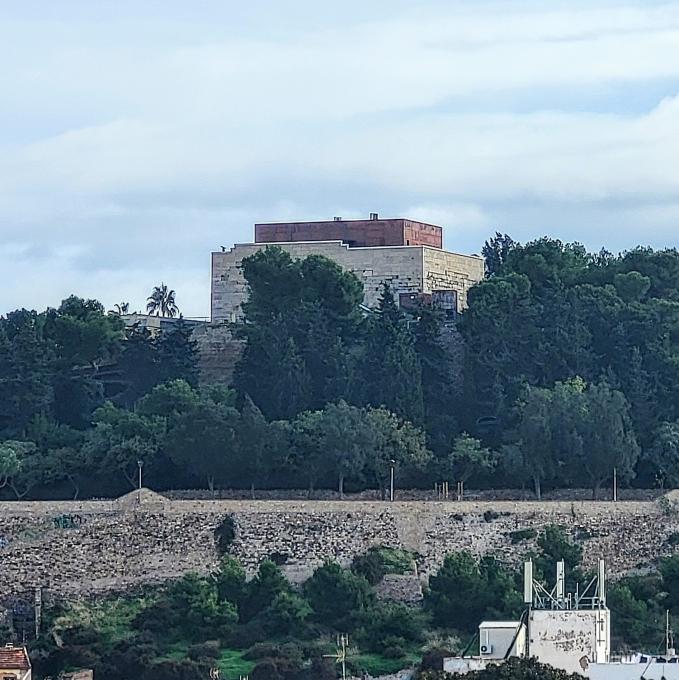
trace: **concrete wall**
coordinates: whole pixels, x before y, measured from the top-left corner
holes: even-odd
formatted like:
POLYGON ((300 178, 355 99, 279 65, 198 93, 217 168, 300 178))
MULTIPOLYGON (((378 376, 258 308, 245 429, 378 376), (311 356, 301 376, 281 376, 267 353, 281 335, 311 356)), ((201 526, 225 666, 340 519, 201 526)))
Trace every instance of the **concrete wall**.
MULTIPOLYGON (((331 259, 347 270, 353 271, 364 284, 366 306, 373 306, 377 303, 383 282, 390 283, 395 293, 411 293, 432 292, 436 287, 450 288, 458 291, 459 309, 465 308, 468 288, 483 278, 483 259, 455 254, 423 246, 371 248, 351 248, 337 241, 298 243, 281 243, 277 245, 290 253, 293 258, 303 258, 313 254, 322 255, 331 259)), ((238 244, 226 252, 216 252, 212 254, 211 303, 213 322, 237 320, 241 303, 247 299, 247 288, 240 266, 243 259, 266 247, 266 244, 238 244)))
POLYGON ((539 530, 549 523, 557 523, 584 542, 585 566, 594 566, 599 555, 607 559, 611 577, 633 570, 649 568, 657 557, 675 552, 666 539, 679 529, 679 519, 663 517, 653 502, 588 502, 575 504, 559 502, 413 502, 269 501, 172 501, 152 499, 137 505, 133 496, 125 501, 59 502, 52 503, 30 502, 0 503, 0 583, 4 584, 2 596, 26 592, 40 585, 50 593, 76 596, 93 592, 117 590, 178 577, 189 571, 208 573, 217 563, 213 532, 225 517, 233 516, 238 532, 232 551, 252 574, 261 560, 275 553, 285 556, 284 570, 293 581, 302 581, 327 559, 334 559, 345 565, 372 545, 394 546, 418 552, 417 573, 423 579, 437 569, 448 552, 465 549, 477 556, 491 554, 518 567, 525 553, 536 546, 534 540, 512 545, 510 532, 529 527, 539 530), (71 529, 54 520, 64 514, 79 517, 71 529), (496 519, 483 514, 491 510, 499 514, 496 519))
POLYGON ((543 663, 565 670, 570 673, 582 673, 590 662, 607 663, 610 635, 610 613, 607 609, 596 610, 571 610, 555 611, 534 610, 530 612, 529 629, 529 654, 537 658, 543 663))

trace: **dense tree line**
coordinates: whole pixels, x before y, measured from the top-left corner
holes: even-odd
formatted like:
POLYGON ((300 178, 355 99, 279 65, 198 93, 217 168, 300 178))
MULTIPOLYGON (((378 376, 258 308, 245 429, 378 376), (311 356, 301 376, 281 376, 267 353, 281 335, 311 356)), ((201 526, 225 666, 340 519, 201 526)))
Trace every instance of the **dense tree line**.
MULTIPOLYGON (((245 344, 230 388, 199 385, 196 352, 189 327, 179 318, 170 330, 154 335, 141 328, 124 328, 119 313, 106 313, 100 303, 71 296, 58 307, 40 313, 20 309, 0 318, 0 493, 10 497, 120 493, 134 485, 140 459, 147 483, 155 488, 203 486, 287 487, 386 488, 391 467, 397 471, 399 484, 426 487, 439 480, 487 486, 528 486, 539 496, 544 487, 589 486, 595 495, 616 473, 620 482, 669 487, 679 481, 679 253, 638 249, 619 256, 587 253, 582 247, 545 238, 523 246, 500 234, 484 246, 489 277, 469 291, 469 305, 457 325, 466 345, 461 383, 446 335, 452 332, 432 307, 401 310, 385 283, 376 309, 365 310, 361 281, 320 255, 296 261, 278 247, 264 249, 242 263, 249 290, 243 321, 232 328, 245 344)), ((173 291, 159 292, 153 309, 175 311, 173 291)))

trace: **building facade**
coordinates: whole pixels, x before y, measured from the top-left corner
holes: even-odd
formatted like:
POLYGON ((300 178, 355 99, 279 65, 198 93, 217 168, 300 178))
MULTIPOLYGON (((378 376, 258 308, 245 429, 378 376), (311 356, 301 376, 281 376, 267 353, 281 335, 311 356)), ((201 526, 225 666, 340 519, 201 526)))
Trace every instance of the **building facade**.
POLYGON ((364 304, 370 308, 377 304, 383 283, 388 284, 401 304, 405 305, 424 296, 441 302, 441 307, 455 313, 465 309, 468 289, 484 277, 484 260, 479 257, 458 254, 442 250, 442 228, 406 219, 379 220, 376 215, 370 220, 261 224, 255 227, 256 243, 236 244, 230 249, 212 253, 211 290, 211 313, 213 322, 234 321, 240 317, 241 304, 247 299, 247 286, 242 273, 242 260, 271 245, 284 249, 296 260, 312 255, 322 255, 336 262, 344 269, 354 272, 363 283, 365 293, 364 304))

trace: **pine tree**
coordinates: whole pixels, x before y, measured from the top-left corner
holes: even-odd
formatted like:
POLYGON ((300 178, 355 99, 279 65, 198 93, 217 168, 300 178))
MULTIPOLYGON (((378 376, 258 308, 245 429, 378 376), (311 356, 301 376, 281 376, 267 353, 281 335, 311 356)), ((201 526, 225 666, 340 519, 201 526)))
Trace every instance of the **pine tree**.
POLYGON ((362 395, 364 403, 376 407, 383 406, 397 415, 416 424, 421 424, 424 416, 422 381, 422 368, 415 349, 415 340, 404 316, 398 308, 389 286, 385 282, 376 312, 368 321, 360 371, 355 376, 359 391, 362 395))

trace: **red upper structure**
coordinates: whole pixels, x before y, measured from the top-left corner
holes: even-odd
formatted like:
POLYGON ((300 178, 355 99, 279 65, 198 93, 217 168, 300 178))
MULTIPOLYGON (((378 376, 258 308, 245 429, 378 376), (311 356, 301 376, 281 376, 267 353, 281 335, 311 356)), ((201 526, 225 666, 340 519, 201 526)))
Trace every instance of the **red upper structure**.
POLYGON ((11 644, 7 644, 6 646, 0 648, 0 668, 4 670, 28 670, 32 667, 25 647, 16 647, 11 644))
POLYGON ((441 227, 417 221, 400 218, 392 219, 380 219, 374 212, 369 220, 344 220, 337 218, 331 221, 270 223, 264 224, 255 224, 255 243, 271 243, 317 241, 341 241, 353 247, 404 246, 431 246, 439 249, 443 247, 443 236, 441 227))

